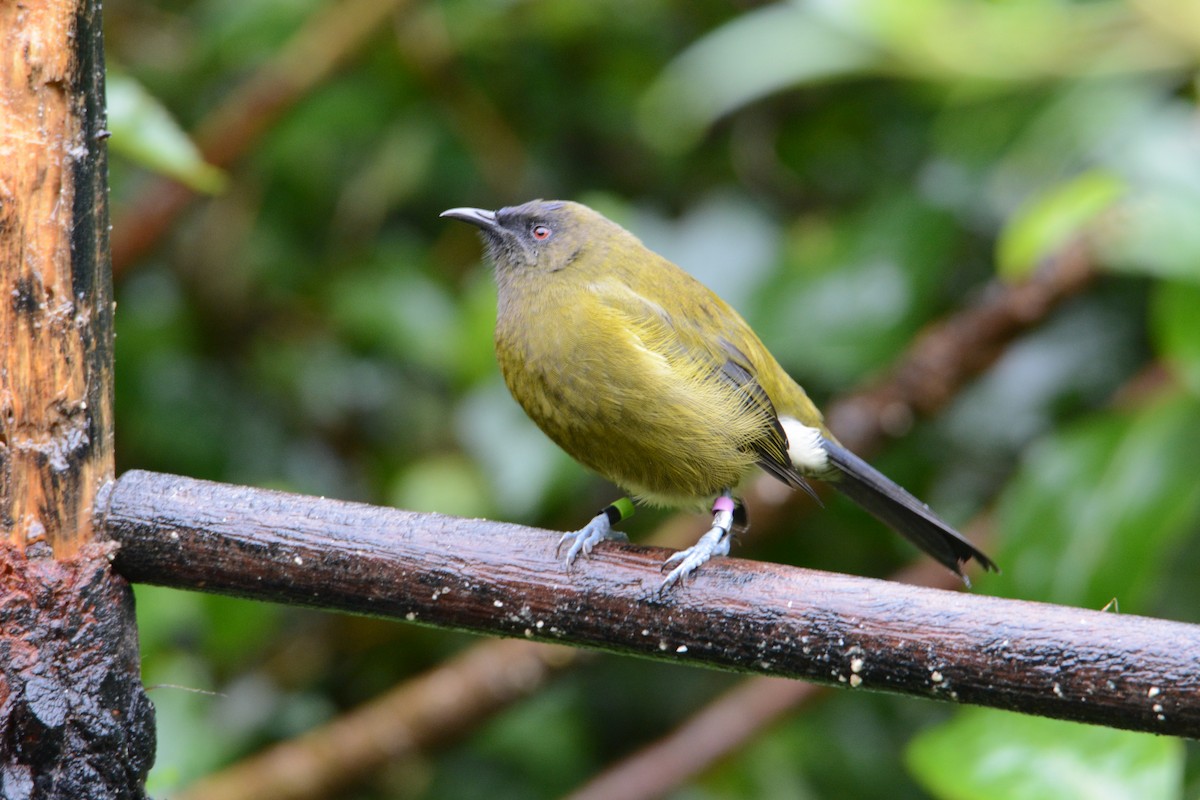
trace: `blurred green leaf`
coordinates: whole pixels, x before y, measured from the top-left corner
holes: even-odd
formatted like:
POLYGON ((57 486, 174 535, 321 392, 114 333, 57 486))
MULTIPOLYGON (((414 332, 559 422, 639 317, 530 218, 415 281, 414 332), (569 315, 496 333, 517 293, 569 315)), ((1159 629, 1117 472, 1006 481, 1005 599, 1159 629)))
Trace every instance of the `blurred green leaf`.
POLYGON ((1105 236, 1104 261, 1108 267, 1156 277, 1180 278, 1200 283, 1200 226, 1195 223, 1200 217, 1200 191, 1178 191, 1164 186, 1134 193, 1121 205, 1119 223, 1105 236))
POLYGON ((1103 263, 1107 268, 1155 277, 1182 278, 1200 284, 1200 207, 1200 143, 1195 132, 1196 107, 1173 96, 1173 87, 1163 86, 1157 89, 1142 90, 1142 110, 1122 124, 1099 127, 1109 135, 1096 137, 1096 145, 1105 168, 1123 177, 1129 188, 1106 229, 1096 231, 1103 263))
POLYGON ((197 192, 215 194, 224 190, 229 178, 222 170, 204 161, 198 149, 160 101, 152 95, 136 80, 118 71, 110 69, 107 76, 108 127, 112 134, 109 145, 112 150, 150 169, 177 180, 197 192))
POLYGON ((137 584, 134 588, 136 602, 139 642, 144 651, 151 654, 162 653, 171 649, 180 641, 195 640, 204 628, 207 621, 205 614, 206 606, 200 594, 154 586, 137 584))
POLYGON ((495 506, 505 519, 526 519, 542 505, 557 481, 580 481, 585 471, 551 442, 524 414, 497 376, 494 380, 479 387, 463 400, 455 417, 458 437, 464 449, 483 465, 483 471, 492 486, 495 506))
POLYGON ((1031 448, 1020 471, 999 500, 998 518, 1002 549, 998 556, 1005 573, 987 579, 990 593, 1100 609, 1115 596, 1124 611, 1144 610, 1157 587, 1153 578, 1178 536, 1195 525, 1200 507, 1200 485, 1195 478, 1196 453, 1200 453, 1200 400, 1183 395, 1166 398, 1132 413, 1109 413, 1080 423, 1031 448))
POLYGON ((1195 53, 1121 2, 1066 3, 987 3, 950 0, 864 0, 836 3, 797 0, 749 11, 697 41, 672 62, 647 92, 639 110, 640 127, 646 139, 667 152, 687 149, 716 119, 776 91, 827 80, 866 74, 903 75, 950 83, 961 91, 993 93, 1005 83, 1184 66, 1195 62, 1195 53))
POLYGON ((148 791, 163 796, 215 769, 247 743, 213 727, 210 711, 216 700, 212 693, 217 687, 208 662, 199 656, 175 652, 158 659, 151 669, 144 670, 143 679, 155 708, 157 747, 155 764, 147 786, 148 791))
POLYGON ((232 662, 243 661, 266 641, 268 634, 281 629, 286 610, 283 606, 212 594, 203 594, 202 601, 208 610, 209 627, 204 633, 203 649, 208 655, 232 662))
POLYGON ((462 318, 455 332, 457 344, 457 364, 460 371, 459 377, 466 385, 475 385, 494 378, 499 372, 494 352, 493 337, 497 304, 497 288, 489 270, 479 269, 467 275, 461 298, 462 318))
POLYGON ((329 286, 330 317, 338 322, 347 335, 403 358, 413 359, 432 367, 442 368, 454 365, 459 354, 458 337, 460 309, 453 303, 445 288, 405 264, 405 253, 401 250, 392 264, 380 262, 375 269, 354 271, 329 286))
POLYGON ((1153 298, 1151 322, 1156 343, 1163 358, 1193 394, 1200 397, 1200 285, 1175 281, 1167 281, 1158 285, 1153 298))
POLYGON ((841 215, 834 226, 821 223, 797 226, 784 249, 786 271, 761 288, 758 313, 753 315, 755 330, 781 362, 803 381, 848 382, 894 357, 897 347, 937 302, 950 265, 955 229, 948 215, 914 199, 886 192, 854 213, 841 215))
POLYGON ((481 752, 502 756, 514 767, 557 789, 556 795, 572 788, 575 775, 591 767, 585 756, 592 736, 585 721, 573 712, 572 704, 579 699, 573 695, 579 690, 574 686, 556 686, 533 697, 530 701, 499 716, 479 734, 481 752))
POLYGON ((1184 760, 1184 743, 1176 739, 988 709, 963 708, 950 721, 922 732, 910 742, 906 753, 909 770, 937 800, 1174 800, 1181 797, 1184 760))
POLYGON ((748 12, 696 42, 672 62, 645 94, 639 109, 640 130, 649 141, 666 151, 675 152, 689 148, 709 125, 733 109, 771 93, 794 85, 860 73, 879 59, 875 49, 846 34, 823 16, 818 3, 781 3, 748 12))
POLYGON ((1010 281, 1026 277, 1046 258, 1073 238, 1078 237, 1097 216, 1113 206, 1125 191, 1124 182, 1114 175, 1100 171, 1090 171, 1057 186, 1030 201, 1003 230, 997 246, 997 264, 1000 275, 1010 281))
POLYGON ((393 506, 414 511, 433 512, 464 517, 484 517, 491 511, 486 482, 480 474, 477 463, 460 455, 443 455, 415 462, 398 476, 388 492, 387 503, 393 506))
POLYGON ((636 214, 627 225, 649 248, 673 261, 714 291, 735 308, 746 308, 752 295, 761 288, 777 262, 782 237, 779 226, 744 196, 720 194, 696 199, 686 213, 670 221, 649 213, 636 214))
POLYGON ((1160 31, 1123 2, 1054 3, 1032 2, 993 3, 968 0, 860 0, 839 5, 848 6, 862 26, 872 32, 889 52, 889 61, 898 72, 959 84, 960 88, 992 92, 1007 81, 1032 81, 1075 74, 1093 76, 1098 73, 1136 71, 1172 63, 1181 65, 1190 62, 1189 49, 1160 31))

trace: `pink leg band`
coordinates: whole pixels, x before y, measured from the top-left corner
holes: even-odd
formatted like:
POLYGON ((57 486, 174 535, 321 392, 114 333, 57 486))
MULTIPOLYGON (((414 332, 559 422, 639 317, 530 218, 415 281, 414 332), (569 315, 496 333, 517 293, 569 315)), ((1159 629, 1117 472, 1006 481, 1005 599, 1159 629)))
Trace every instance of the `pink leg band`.
POLYGON ((712 508, 713 513, 723 511, 732 513, 735 507, 733 500, 729 496, 722 495, 716 499, 712 508))

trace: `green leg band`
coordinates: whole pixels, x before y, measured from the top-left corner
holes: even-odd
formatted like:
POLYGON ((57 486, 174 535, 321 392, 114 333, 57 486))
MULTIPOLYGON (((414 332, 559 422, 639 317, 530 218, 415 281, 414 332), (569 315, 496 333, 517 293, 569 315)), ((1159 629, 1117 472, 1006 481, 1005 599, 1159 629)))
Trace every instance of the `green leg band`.
POLYGON ((610 524, 615 525, 633 516, 635 512, 635 507, 628 497, 623 497, 606 507, 600 512, 608 517, 610 524))

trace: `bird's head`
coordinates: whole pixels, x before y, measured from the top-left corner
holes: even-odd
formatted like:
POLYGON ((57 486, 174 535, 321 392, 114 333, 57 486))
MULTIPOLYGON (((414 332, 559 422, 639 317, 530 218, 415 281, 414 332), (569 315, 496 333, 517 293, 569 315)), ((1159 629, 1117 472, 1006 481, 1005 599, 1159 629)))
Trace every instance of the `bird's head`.
POLYGON ((590 208, 575 202, 534 200, 521 205, 502 208, 496 211, 465 207, 449 209, 439 216, 464 221, 479 228, 489 255, 501 280, 558 272, 568 268, 587 250, 596 250, 616 232, 626 235, 621 228, 590 208))

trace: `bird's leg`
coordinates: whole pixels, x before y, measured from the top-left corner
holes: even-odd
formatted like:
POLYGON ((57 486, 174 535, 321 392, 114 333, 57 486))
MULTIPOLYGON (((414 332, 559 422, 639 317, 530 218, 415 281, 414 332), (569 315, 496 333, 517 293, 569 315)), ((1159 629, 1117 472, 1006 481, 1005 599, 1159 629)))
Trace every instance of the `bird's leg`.
POLYGON ((742 500, 734 499, 735 505, 733 512, 731 534, 731 538, 736 541, 739 536, 747 532, 750 527, 748 512, 742 500))
POLYGON ((662 570, 678 563, 667 576, 659 588, 663 592, 681 581, 714 556, 728 554, 730 547, 730 532, 734 522, 736 505, 728 489, 713 504, 713 526, 692 547, 674 554, 663 563, 662 570))
POLYGON ((635 509, 629 498, 624 497, 607 506, 593 518, 580 530, 566 533, 560 538, 556 551, 560 551, 563 545, 570 542, 565 562, 567 568, 582 553, 586 555, 590 553, 595 544, 605 539, 628 540, 624 534, 613 530, 612 526, 632 516, 635 509))

